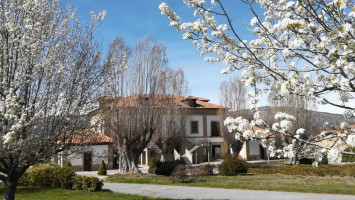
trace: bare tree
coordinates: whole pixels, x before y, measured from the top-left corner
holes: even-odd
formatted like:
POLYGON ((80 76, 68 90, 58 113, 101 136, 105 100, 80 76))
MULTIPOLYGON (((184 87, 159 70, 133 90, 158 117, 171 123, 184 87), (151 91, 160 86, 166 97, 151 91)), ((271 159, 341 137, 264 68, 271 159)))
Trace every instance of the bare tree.
MULTIPOLYGON (((268 97, 268 102, 270 105, 264 114, 264 119, 270 126, 276 122, 274 118, 269 116, 275 116, 279 112, 287 113, 295 117, 295 120, 292 133, 293 131, 294 135, 298 129, 304 129, 305 131, 300 137, 304 140, 308 140, 310 136, 318 134, 320 130, 318 124, 314 122, 315 120, 314 111, 311 110, 316 109, 316 105, 313 101, 302 98, 296 95, 291 95, 286 97, 278 96, 275 90, 271 90, 268 97)), ((284 137, 280 134, 276 134, 276 145, 278 148, 282 148, 292 143, 292 139, 284 137)), ((302 150, 302 146, 299 145, 296 150, 297 152, 295 156, 292 160, 292 164, 296 164, 297 156, 301 153, 297 151, 302 150)))
POLYGON ((186 96, 188 89, 187 83, 185 79, 183 69, 173 70, 169 69, 161 77, 163 89, 164 98, 164 103, 160 109, 164 109, 164 119, 160 125, 159 130, 154 137, 154 145, 158 148, 158 152, 161 156, 160 162, 166 161, 166 156, 169 152, 173 151, 174 147, 179 147, 185 134, 186 130, 186 118, 189 110, 180 106, 183 96, 186 96))
POLYGON ((57 152, 64 150, 69 143, 74 130, 80 129, 82 125, 81 116, 86 114, 92 108, 93 100, 97 98, 100 88, 100 77, 104 73, 104 69, 100 62, 100 52, 97 44, 93 39, 93 33, 98 23, 104 18, 104 13, 94 14, 90 24, 81 24, 79 20, 73 20, 74 14, 70 7, 63 11, 57 1, 45 0, 32 1, 18 0, 2 0, 0 4, 0 142, 0 179, 5 185, 4 199, 9 200, 14 199, 19 177, 32 165, 47 161, 57 152))
MULTIPOLYGON (((139 157, 143 151, 152 140, 158 131, 160 133, 165 130, 173 133, 180 134, 180 131, 177 132, 176 128, 181 127, 179 119, 180 111, 171 108, 178 106, 175 102, 176 94, 184 92, 185 82, 182 70, 175 71, 168 68, 168 62, 164 45, 152 41, 151 37, 147 36, 138 42, 133 57, 129 59, 128 55, 129 49, 122 39, 117 38, 111 47, 112 57, 118 58, 114 63, 110 57, 106 63, 112 68, 117 69, 108 83, 110 97, 101 98, 101 113, 104 117, 105 129, 105 133, 111 136, 116 140, 119 157, 119 167, 121 172, 126 172, 135 173, 139 172, 138 167, 138 161, 139 157), (162 127, 164 123, 177 125, 173 126, 162 127)), ((158 139, 162 152, 166 150, 171 139, 166 139, 166 135, 158 139)))
MULTIPOLYGON (((251 112, 247 109, 246 100, 246 88, 241 80, 237 76, 226 81, 221 82, 220 89, 220 97, 219 95, 221 105, 229 109, 221 110, 219 114, 222 122, 228 117, 236 117, 241 116, 245 118, 251 118, 251 112)), ((233 152, 233 154, 239 154, 243 147, 244 141, 238 140, 235 138, 235 134, 228 131, 226 127, 224 127, 224 137, 226 141, 230 144, 233 152)))
MULTIPOLYGON (((296 120, 293 127, 294 131, 293 132, 300 128, 307 130, 308 131, 301 135, 303 139, 308 139, 312 135, 318 134, 317 131, 319 131, 316 123, 311 122, 314 117, 314 111, 317 107, 315 102, 295 95, 292 95, 285 97, 278 96, 274 90, 271 90, 268 97, 268 102, 271 107, 265 115, 274 116, 278 112, 284 112, 290 114, 294 116, 296 120)), ((274 119, 268 119, 270 125, 275 123, 274 119)), ((265 116, 266 120, 268 118, 265 116)))

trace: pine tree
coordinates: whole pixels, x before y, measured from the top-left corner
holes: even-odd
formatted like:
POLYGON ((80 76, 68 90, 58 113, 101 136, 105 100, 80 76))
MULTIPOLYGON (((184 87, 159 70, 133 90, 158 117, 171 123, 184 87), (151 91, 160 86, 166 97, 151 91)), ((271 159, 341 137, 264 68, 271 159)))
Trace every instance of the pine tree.
POLYGON ((154 174, 155 173, 156 165, 155 158, 154 157, 152 158, 151 159, 149 163, 149 167, 148 172, 150 174, 154 174))
POLYGON ((107 173, 106 166, 104 161, 102 161, 99 167, 99 169, 97 175, 107 175, 107 173))

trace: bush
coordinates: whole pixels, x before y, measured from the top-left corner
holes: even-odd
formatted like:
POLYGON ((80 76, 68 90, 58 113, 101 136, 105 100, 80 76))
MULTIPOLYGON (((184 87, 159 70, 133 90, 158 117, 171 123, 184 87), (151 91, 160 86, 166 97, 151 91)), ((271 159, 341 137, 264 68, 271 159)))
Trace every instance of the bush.
POLYGON ((62 167, 57 166, 53 167, 47 168, 31 171, 32 172, 27 172, 20 178, 19 183, 21 185, 32 187, 50 187, 59 188, 72 189, 73 185, 73 180, 76 175, 74 169, 71 167, 62 167))
MULTIPOLYGON (((355 162, 355 156, 351 155, 342 154, 342 162, 355 162)), ((349 147, 344 150, 344 151, 351 152, 355 152, 355 147, 349 147)))
POLYGON ((75 171, 72 167, 68 166, 57 169, 59 168, 57 168, 55 169, 59 171, 54 171, 56 177, 58 178, 59 184, 55 185, 58 186, 60 185, 61 188, 68 189, 72 189, 74 184, 73 181, 75 177, 76 176, 75 171))
POLYGON ((76 175, 74 169, 71 167, 61 167, 57 166, 43 169, 36 170, 29 172, 24 173, 21 177, 19 181, 19 185, 33 187, 51 187, 55 188, 76 189, 80 190, 83 189, 89 191, 96 191, 101 190, 103 184, 98 178, 94 177, 83 177, 76 175))
POLYGON ((59 177, 58 173, 55 172, 62 168, 58 167, 39 169, 41 170, 35 170, 31 172, 26 173, 22 176, 21 177, 19 181, 19 184, 32 187, 60 187, 61 185, 58 177, 59 177))
POLYGON ((72 165, 70 161, 67 161, 64 166, 65 167, 72 167, 72 165))
POLYGON ((94 192, 101 190, 103 185, 102 181, 101 181, 96 177, 88 177, 84 176, 83 178, 82 176, 82 189, 87 191, 94 192))
POLYGON ((161 175, 170 176, 174 170, 176 166, 179 166, 177 165, 182 164, 181 161, 177 160, 175 161, 170 161, 164 162, 158 161, 160 162, 156 163, 156 169, 155 173, 158 175, 161 175))
POLYGON ((81 190, 83 189, 82 185, 83 187, 83 177, 81 176, 76 175, 73 180, 73 189, 76 190, 81 190))
POLYGON ((107 173, 106 166, 104 161, 102 161, 99 167, 99 169, 97 173, 97 175, 107 175, 107 173))
POLYGON ((151 159, 149 163, 149 167, 148 172, 150 174, 154 174, 156 170, 156 162, 154 157, 152 158, 151 159))
POLYGON ((213 171, 214 167, 213 165, 205 164, 204 165, 200 165, 200 168, 205 176, 207 176, 214 175, 213 171))
POLYGON ((174 182, 186 182, 188 179, 189 178, 186 172, 186 167, 183 165, 178 165, 174 170, 171 176, 170 175, 170 179, 174 182))
POLYGON ((176 167, 170 177, 171 180, 175 182, 185 182, 196 181, 206 175, 205 170, 204 170, 200 167, 193 166, 189 165, 190 166, 181 165, 181 164, 177 166, 176 167))
POLYGON ((311 165, 313 163, 314 159, 308 158, 302 158, 299 160, 299 164, 311 165))
POLYGON ((189 165, 191 166, 186 167, 186 172, 189 177, 190 180, 194 180, 195 181, 199 179, 197 178, 201 178, 206 175, 205 171, 200 167, 193 166, 189 165))
POLYGON ((227 155, 225 156, 224 157, 224 161, 219 165, 218 170, 220 175, 228 176, 232 176, 237 175, 241 173, 247 173, 248 167, 249 167, 248 163, 237 155, 227 155))

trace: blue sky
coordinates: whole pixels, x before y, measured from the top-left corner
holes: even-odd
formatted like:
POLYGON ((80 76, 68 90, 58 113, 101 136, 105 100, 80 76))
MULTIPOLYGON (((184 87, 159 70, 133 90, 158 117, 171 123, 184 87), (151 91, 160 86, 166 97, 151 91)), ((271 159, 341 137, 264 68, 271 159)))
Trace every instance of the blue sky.
MULTIPOLYGON (((97 30, 97 34, 102 40, 103 49, 105 52, 109 42, 113 40, 116 36, 121 36, 125 38, 129 46, 133 48, 138 40, 146 34, 151 34, 154 39, 165 44, 171 68, 183 68, 190 87, 190 95, 208 98, 214 103, 219 103, 218 97, 219 95, 219 85, 221 81, 236 75, 236 73, 229 75, 221 75, 220 72, 225 66, 221 63, 212 64, 204 62, 204 58, 200 56, 200 52, 195 48, 191 41, 183 41, 182 34, 177 32, 176 29, 169 27, 170 22, 166 17, 161 15, 158 7, 161 2, 165 2, 184 20, 193 20, 193 10, 188 8, 181 0, 92 0, 70 0, 70 4, 76 6, 77 13, 82 20, 86 21, 90 20, 90 12, 106 10, 107 14, 104 21, 97 30)), ((239 1, 231 1, 226 5, 228 9, 233 10, 238 9, 237 14, 233 16, 235 23, 242 24, 252 18, 246 7, 239 1)))
MULTIPOLYGON (((227 75, 221 75, 220 72, 225 66, 221 63, 217 63, 213 64, 204 62, 204 57, 200 56, 200 52, 195 48, 191 41, 183 41, 182 34, 177 32, 175 28, 168 27, 170 22, 166 17, 161 15, 158 7, 160 3, 165 2, 185 21, 193 21, 193 10, 189 8, 180 0, 82 0, 70 0, 69 4, 74 5, 77 10, 77 15, 84 21, 89 21, 91 16, 90 11, 96 12, 106 10, 107 14, 105 19, 98 29, 97 34, 98 38, 102 41, 103 51, 106 51, 108 45, 116 36, 120 36, 124 37, 131 48, 135 47, 136 42, 146 34, 151 34, 155 40, 164 43, 166 47, 170 65, 173 68, 183 68, 190 88, 190 95, 201 97, 209 98, 212 103, 219 103, 219 86, 221 81, 226 80, 233 76, 238 76, 237 72, 227 75)), ((239 27, 237 30, 243 38, 250 40, 251 36, 244 26, 253 17, 249 11, 248 6, 237 0, 229 0, 224 3, 226 10, 230 12, 233 23, 239 27)), ((318 110, 328 112, 341 113, 341 110, 322 106, 318 106, 318 110)), ((265 98, 260 103, 261 106, 267 104, 265 98)))

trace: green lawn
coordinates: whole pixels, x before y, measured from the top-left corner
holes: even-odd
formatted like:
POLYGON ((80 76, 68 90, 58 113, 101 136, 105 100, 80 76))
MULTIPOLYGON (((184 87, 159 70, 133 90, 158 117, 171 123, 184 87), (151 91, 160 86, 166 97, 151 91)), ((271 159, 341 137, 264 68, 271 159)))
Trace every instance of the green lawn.
MULTIPOLYGON (((115 193, 108 191, 93 192, 89 192, 81 190, 67 190, 63 189, 41 188, 18 188, 17 190, 15 200, 49 200, 47 199, 55 200, 73 200, 71 199, 80 200, 108 200, 112 199, 117 200, 153 200, 158 198, 143 197, 141 196, 130 195, 115 193)), ((0 194, 2 197, 4 191, 2 187, 0 190, 0 194)))
POLYGON ((195 182, 183 183, 175 183, 170 181, 168 177, 158 176, 159 177, 145 176, 116 175, 109 177, 106 182, 129 183, 158 184, 192 186, 210 187, 219 188, 227 188, 244 189, 259 190, 282 191, 313 193, 320 193, 343 194, 355 195, 355 178, 351 177, 319 177, 297 176, 284 175, 265 174, 244 176, 209 176, 195 182))

